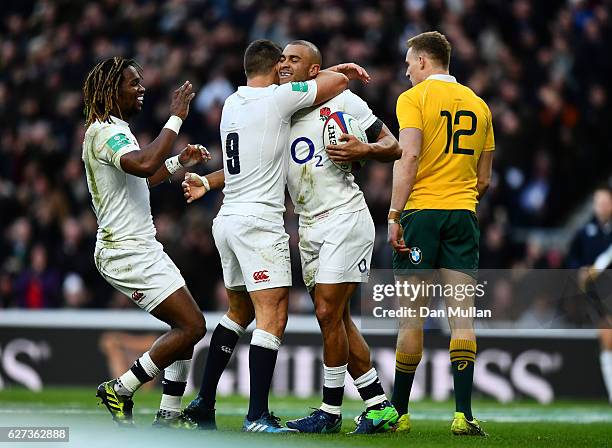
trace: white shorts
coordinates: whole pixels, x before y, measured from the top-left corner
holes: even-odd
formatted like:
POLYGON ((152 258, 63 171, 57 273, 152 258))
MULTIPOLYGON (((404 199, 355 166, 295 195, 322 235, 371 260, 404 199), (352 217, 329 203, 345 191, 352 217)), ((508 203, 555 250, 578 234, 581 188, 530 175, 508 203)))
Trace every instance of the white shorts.
POLYGON ((353 282, 359 282, 368 283, 370 266, 375 236, 375 227, 368 209, 364 207, 361 211, 331 215, 320 220, 311 225, 300 225, 299 232, 300 237, 299 245, 304 283, 310 291, 316 283, 333 284, 353 282))
POLYGON ((97 248, 94 257, 96 267, 105 280, 115 288, 129 297, 141 308, 149 313, 174 292, 185 286, 185 282, 179 270, 163 250, 164 246, 160 245, 141 249, 129 248, 97 248))
POLYGON ((282 224, 266 220, 253 216, 229 215, 221 215, 214 218, 212 230, 214 239, 220 256, 225 287, 232 290, 241 290, 254 291, 279 287, 291 287, 291 269, 289 247, 289 237, 282 224))

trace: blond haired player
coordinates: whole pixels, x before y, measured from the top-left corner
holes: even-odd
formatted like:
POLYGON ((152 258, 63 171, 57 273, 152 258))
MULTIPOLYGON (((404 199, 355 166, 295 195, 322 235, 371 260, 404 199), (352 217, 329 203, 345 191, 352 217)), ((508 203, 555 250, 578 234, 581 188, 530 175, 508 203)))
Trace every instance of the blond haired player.
MULTIPOLYGON (((467 87, 460 84, 449 73, 451 47, 445 36, 437 32, 427 32, 409 39, 406 58, 407 74, 414 86, 399 96, 396 110, 399 124, 402 158, 394 165, 392 198, 389 215, 388 239, 393 248, 393 267, 397 279, 403 281, 425 269, 438 269, 443 284, 472 284, 477 273, 479 253, 479 229, 475 212, 477 203, 487 190, 491 173, 494 139, 491 114, 485 102, 467 87)), ((471 318, 448 318, 451 329, 450 355, 457 409, 450 430, 456 435, 487 435, 472 414, 471 401, 476 342, 471 318)), ((401 416, 397 430, 410 430, 410 422, 407 410, 410 391, 423 348, 423 319, 416 317, 401 321, 397 342, 395 384, 392 401, 401 416)), ((447 306, 473 307, 473 296, 461 301, 447 300, 447 306)), ((421 297, 410 306, 422 306, 427 298, 421 297)))

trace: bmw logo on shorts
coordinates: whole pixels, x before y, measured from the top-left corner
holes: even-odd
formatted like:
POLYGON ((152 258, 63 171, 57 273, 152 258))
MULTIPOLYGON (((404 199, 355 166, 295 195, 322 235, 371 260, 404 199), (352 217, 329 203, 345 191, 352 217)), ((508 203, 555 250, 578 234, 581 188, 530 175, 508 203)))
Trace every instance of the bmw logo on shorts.
POLYGON ((422 251, 417 247, 411 247, 409 255, 410 259, 413 264, 418 264, 421 262, 422 258, 422 251))

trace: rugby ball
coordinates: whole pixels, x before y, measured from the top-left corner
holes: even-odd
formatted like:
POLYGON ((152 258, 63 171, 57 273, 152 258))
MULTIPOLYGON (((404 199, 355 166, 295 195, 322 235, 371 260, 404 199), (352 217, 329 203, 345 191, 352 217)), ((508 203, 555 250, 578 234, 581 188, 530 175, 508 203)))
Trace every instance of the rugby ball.
MULTIPOLYGON (((346 113, 338 111, 329 115, 324 124, 323 131, 323 142, 325 147, 330 144, 335 145, 346 143, 338 140, 343 133, 352 135, 362 142, 367 144, 367 138, 364 131, 354 117, 346 113)), ((345 172, 351 173, 359 170, 365 164, 365 160, 350 162, 332 162, 336 167, 345 172)))

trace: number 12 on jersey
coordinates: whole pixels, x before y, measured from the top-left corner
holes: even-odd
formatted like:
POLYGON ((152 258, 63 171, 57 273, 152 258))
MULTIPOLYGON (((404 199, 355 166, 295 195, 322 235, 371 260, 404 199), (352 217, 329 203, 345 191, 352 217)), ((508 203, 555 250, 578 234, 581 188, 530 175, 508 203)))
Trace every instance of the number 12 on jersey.
POLYGON ((226 161, 229 174, 236 174, 240 173, 239 146, 239 136, 237 132, 232 132, 227 135, 225 145, 225 150, 227 157, 226 161))
POLYGON ((477 118, 474 112, 466 110, 458 110, 455 115, 454 120, 450 111, 442 110, 440 116, 447 118, 447 141, 444 153, 449 153, 450 144, 452 139, 453 150, 453 154, 458 154, 473 155, 475 150, 460 147, 459 138, 463 135, 469 136, 475 134, 477 127, 477 118), (458 129, 453 134, 453 125, 459 125, 462 117, 467 117, 471 119, 471 124, 470 129, 458 129))

